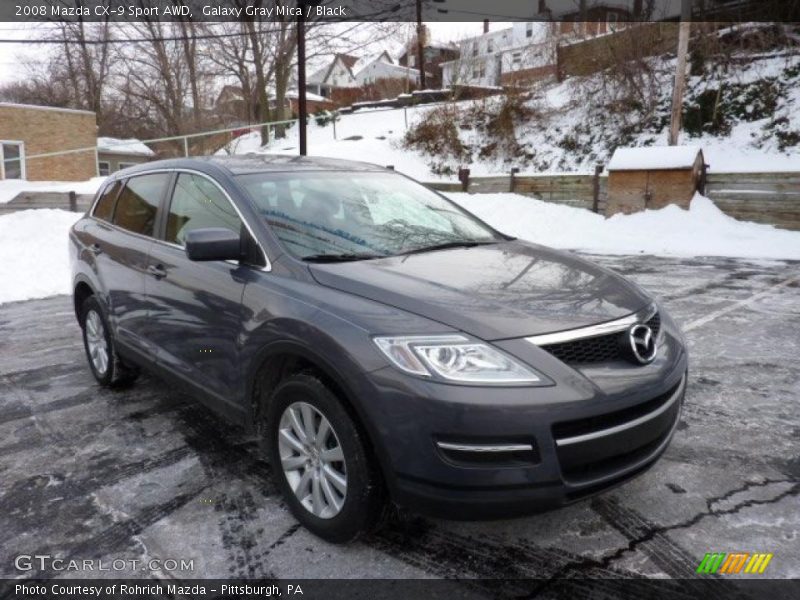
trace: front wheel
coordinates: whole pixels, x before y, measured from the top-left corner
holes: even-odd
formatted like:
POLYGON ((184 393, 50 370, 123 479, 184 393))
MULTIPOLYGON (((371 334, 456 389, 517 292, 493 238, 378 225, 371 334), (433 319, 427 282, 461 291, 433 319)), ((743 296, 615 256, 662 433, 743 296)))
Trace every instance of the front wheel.
POLYGON ((138 370, 125 364, 118 355, 109 330, 108 323, 102 308, 94 296, 90 296, 83 302, 82 309, 83 342, 90 368, 95 378, 101 385, 109 387, 123 387, 132 383, 138 377, 138 370))
POLYGON ((373 528, 379 520, 385 505, 381 478, 361 432, 338 398, 321 380, 311 373, 300 373, 290 376, 277 386, 269 402, 266 433, 269 457, 278 485, 294 516, 311 532, 328 541, 338 543, 350 541, 373 528))

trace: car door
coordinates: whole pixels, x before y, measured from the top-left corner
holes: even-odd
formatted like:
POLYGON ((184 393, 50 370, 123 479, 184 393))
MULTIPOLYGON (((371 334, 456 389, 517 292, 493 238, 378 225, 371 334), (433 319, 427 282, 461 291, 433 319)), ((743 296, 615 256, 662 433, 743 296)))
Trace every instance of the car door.
POLYGON ((159 363, 184 379, 210 392, 220 400, 236 405, 235 392, 239 380, 238 341, 242 325, 242 300, 244 285, 242 270, 250 268, 231 261, 192 262, 187 258, 184 248, 186 234, 196 228, 225 227, 237 233, 243 232, 243 222, 227 194, 219 184, 209 177, 191 172, 176 173, 172 193, 165 206, 161 240, 151 248, 145 287, 149 305, 148 337, 158 346, 159 363))
POLYGON ((144 279, 150 248, 153 242, 158 208, 166 191, 170 176, 166 173, 150 173, 131 177, 110 187, 98 201, 90 233, 93 239, 90 249, 95 256, 95 269, 105 297, 110 319, 118 342, 135 350, 147 353, 152 350, 143 334, 147 319, 147 305, 145 296, 144 279), (117 195, 115 201, 109 201, 113 195, 117 195))

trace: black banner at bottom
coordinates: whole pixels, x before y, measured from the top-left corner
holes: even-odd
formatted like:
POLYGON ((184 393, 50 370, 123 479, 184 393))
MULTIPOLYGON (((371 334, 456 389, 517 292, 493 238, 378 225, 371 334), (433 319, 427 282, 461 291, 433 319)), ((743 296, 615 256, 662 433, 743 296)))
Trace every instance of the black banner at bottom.
POLYGON ((695 579, 537 579, 521 580, 491 579, 331 579, 230 580, 214 579, 189 579, 183 580, 161 579, 140 580, 128 579, 0 579, 0 598, 19 600, 164 600, 168 599, 215 600, 252 600, 270 598, 283 598, 309 600, 413 599, 417 598, 451 600, 490 598, 542 598, 567 599, 580 598, 625 600, 718 598, 728 600, 744 599, 795 600, 800 597, 800 580, 744 579, 709 576, 695 579))

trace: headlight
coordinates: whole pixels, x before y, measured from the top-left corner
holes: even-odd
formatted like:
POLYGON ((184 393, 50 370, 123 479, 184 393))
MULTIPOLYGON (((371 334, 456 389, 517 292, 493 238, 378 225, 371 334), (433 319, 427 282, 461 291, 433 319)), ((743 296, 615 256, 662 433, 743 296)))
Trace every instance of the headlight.
POLYGON ((441 335, 433 336, 374 337, 376 344, 395 366, 405 372, 424 377, 429 377, 433 374, 447 380, 468 383, 550 385, 549 381, 515 359, 485 343, 474 342, 461 335, 441 335))

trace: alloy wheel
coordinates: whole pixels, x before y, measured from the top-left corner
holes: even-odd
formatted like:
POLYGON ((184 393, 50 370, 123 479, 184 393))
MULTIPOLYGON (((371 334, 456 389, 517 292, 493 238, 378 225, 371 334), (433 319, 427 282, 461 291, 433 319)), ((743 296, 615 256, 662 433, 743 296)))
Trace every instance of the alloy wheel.
POLYGON ((318 409, 306 402, 294 402, 285 409, 280 418, 278 433, 278 447, 283 473, 296 497, 305 508, 318 518, 327 519, 334 518, 343 508, 347 491, 347 471, 343 452, 337 436, 330 422, 318 409))
POLYGON ((108 346, 105 334, 105 328, 99 314, 95 310, 90 310, 86 317, 86 340, 90 358, 93 366, 99 375, 105 374, 107 370, 109 362, 109 357, 108 346))

